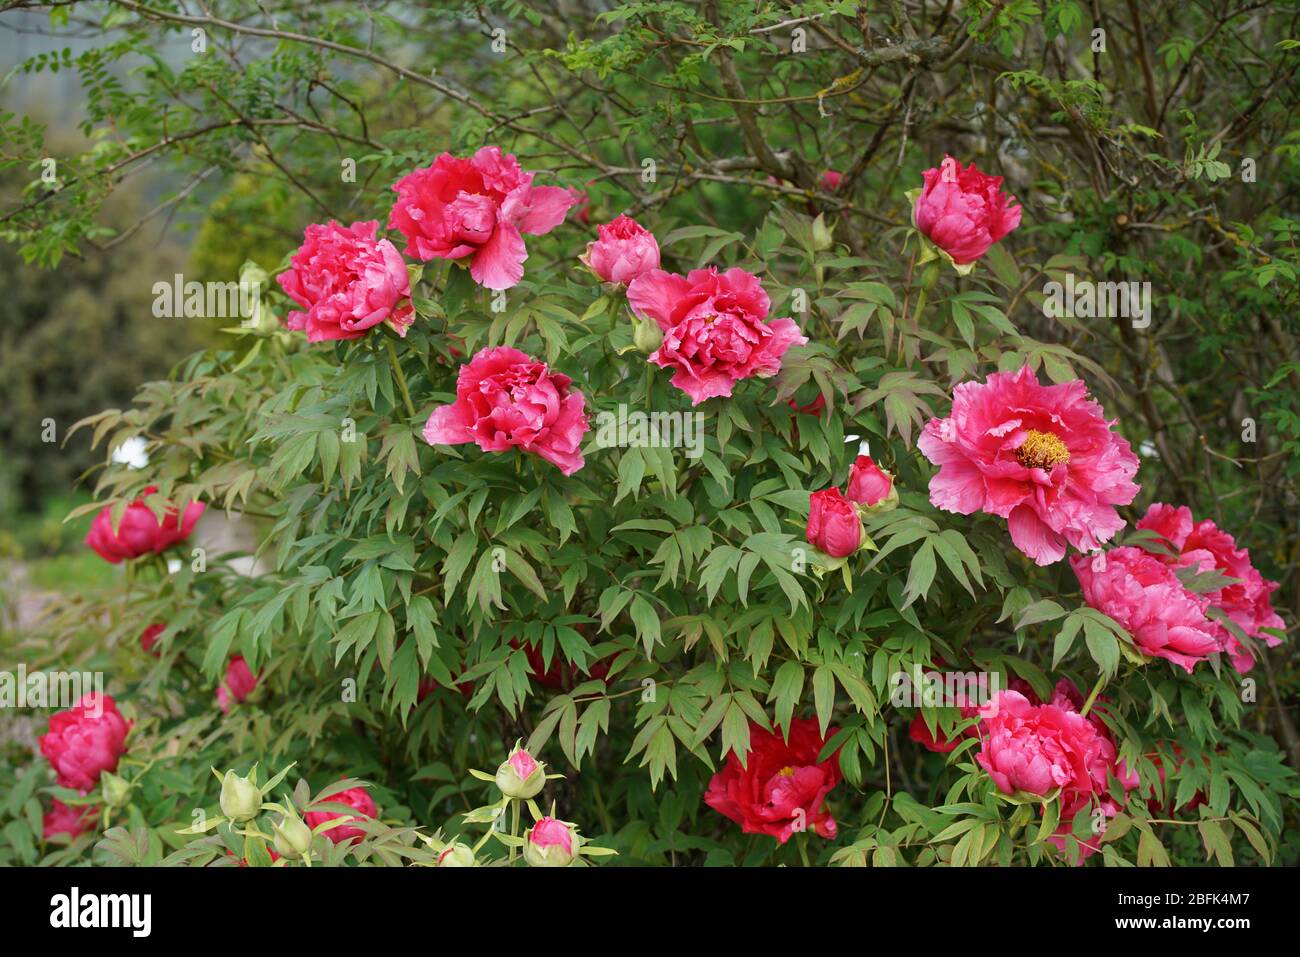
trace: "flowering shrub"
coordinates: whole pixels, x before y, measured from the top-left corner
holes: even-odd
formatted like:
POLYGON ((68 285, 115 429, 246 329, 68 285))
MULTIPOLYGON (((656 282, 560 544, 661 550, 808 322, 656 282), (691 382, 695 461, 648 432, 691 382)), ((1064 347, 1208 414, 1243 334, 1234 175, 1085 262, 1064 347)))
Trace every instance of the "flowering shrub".
MULTIPOLYGON (((1107 355, 1070 320, 1045 324, 1025 296, 1077 255, 1057 209, 1022 175, 1016 199, 1000 175, 1000 154, 904 142, 909 162, 864 184, 859 141, 835 155, 772 155, 743 108, 742 145, 758 158, 686 183, 696 199, 599 188, 601 177, 629 176, 612 153, 552 149, 556 135, 505 117, 438 138, 391 136, 369 161, 371 188, 348 192, 352 226, 317 211, 286 226, 303 244, 242 272, 265 275, 253 317, 118 408, 82 420, 110 456, 96 480, 90 548, 126 569, 113 592, 72 597, 47 624, 61 655, 104 668, 112 693, 52 717, 36 758, 14 780, 9 810, 44 825, 29 859, 226 866, 761 863, 872 865, 1271 862, 1292 841, 1285 813, 1296 781, 1264 718, 1253 666, 1289 652, 1274 555, 1252 561, 1249 517, 1192 520, 1214 504, 1212 489, 1169 505, 1171 433, 1137 412, 1110 371, 1135 345, 1107 355), (256 542, 223 554, 189 537, 202 510, 239 515, 256 542), (715 185, 763 198, 750 218, 720 227, 703 200, 715 185), (111 451, 142 436, 151 456, 143 469, 112 461, 111 451)), ((610 47, 615 36, 550 51, 566 76, 630 68, 610 47)), ((626 44, 658 17, 684 17, 699 30, 748 35, 753 5, 727 4, 723 24, 696 23, 683 11, 630 10, 626 44)))

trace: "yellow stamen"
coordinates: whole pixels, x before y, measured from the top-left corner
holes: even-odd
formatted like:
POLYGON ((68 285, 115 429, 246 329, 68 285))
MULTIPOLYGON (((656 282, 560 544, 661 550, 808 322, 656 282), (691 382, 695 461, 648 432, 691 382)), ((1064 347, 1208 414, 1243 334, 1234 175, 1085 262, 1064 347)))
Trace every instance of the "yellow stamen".
POLYGON ((1028 468, 1039 468, 1049 471, 1057 464, 1068 463, 1070 454, 1063 441, 1056 434, 1029 430, 1024 441, 1015 451, 1016 457, 1020 464, 1028 468))
POLYGON ((778 776, 793 777, 795 773, 793 766, 786 766, 777 772, 778 776))

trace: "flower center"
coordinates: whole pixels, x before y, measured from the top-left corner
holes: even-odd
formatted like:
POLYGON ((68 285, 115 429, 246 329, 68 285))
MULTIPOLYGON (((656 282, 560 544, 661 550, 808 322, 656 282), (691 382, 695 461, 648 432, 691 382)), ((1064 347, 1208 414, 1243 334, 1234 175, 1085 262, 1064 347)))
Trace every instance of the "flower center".
POLYGON ((795 769, 791 766, 785 766, 777 772, 777 776, 792 777, 795 775, 795 769))
POLYGON ((1063 441, 1055 434, 1033 430, 1029 430, 1024 441, 1014 452, 1020 464, 1027 468, 1039 468, 1049 472, 1056 464, 1068 463, 1070 454, 1063 441))

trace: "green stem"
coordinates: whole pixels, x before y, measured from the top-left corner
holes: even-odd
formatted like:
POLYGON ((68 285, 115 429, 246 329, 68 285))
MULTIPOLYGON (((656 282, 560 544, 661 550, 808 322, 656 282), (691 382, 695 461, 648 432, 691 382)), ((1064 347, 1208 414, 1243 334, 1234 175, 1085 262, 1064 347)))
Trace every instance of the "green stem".
POLYGON ((927 302, 927 289, 923 286, 919 289, 912 315, 912 324, 914 328, 919 328, 919 322, 923 311, 927 302))
POLYGON ((806 834, 801 834, 797 842, 798 851, 802 862, 802 866, 807 867, 812 867, 807 850, 807 843, 805 839, 806 834))
POLYGON ((1087 716, 1101 688, 1105 682, 1104 674, 1099 676, 1084 704, 1080 712, 1081 716, 1087 716))
POLYGON ((386 343, 390 363, 410 419, 415 419, 417 415, 411 399, 406 380, 400 365, 399 359, 393 342, 390 338, 386 343))
MULTIPOLYGON (((520 813, 520 801, 511 799, 510 803, 511 807, 511 831, 512 837, 519 837, 520 813)), ((509 859, 513 864, 517 854, 517 848, 512 844, 510 848, 509 859)))

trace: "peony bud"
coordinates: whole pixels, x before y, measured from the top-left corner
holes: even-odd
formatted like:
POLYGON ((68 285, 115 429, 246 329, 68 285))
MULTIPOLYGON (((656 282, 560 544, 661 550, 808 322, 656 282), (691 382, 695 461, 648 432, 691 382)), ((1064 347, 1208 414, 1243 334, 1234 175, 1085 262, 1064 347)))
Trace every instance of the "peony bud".
POLYGON ((812 493, 810 497, 810 509, 806 532, 807 540, 820 551, 834 558, 843 558, 856 552, 863 542, 863 530, 861 520, 854 504, 844 497, 837 487, 812 493))
POLYGON ((550 817, 544 817, 525 833, 524 858, 529 865, 535 867, 562 867, 570 865, 576 857, 579 843, 575 825, 550 817))
POLYGON ((224 815, 235 823, 243 823, 255 818, 260 811, 262 802, 260 789, 248 779, 236 775, 233 770, 228 770, 223 778, 220 799, 220 807, 224 815))
POLYGON ((124 806, 128 801, 131 785, 123 778, 113 773, 104 771, 100 777, 105 804, 110 807, 117 808, 124 806))
POLYGON ((663 331, 656 323, 650 320, 641 320, 633 318, 633 341, 636 348, 646 354, 651 354, 658 350, 663 341, 663 331))
POLYGON ((870 456, 858 455, 850 471, 847 492, 847 498, 865 509, 880 511, 887 511, 897 506, 898 497, 892 475, 875 464, 870 456))
POLYGON ((445 848, 437 857, 437 867, 475 867, 475 858, 473 850, 464 843, 456 842, 445 848))
POLYGON ((832 233, 825 223, 824 214, 819 214, 814 220, 812 226, 812 246, 815 251, 824 251, 830 249, 834 242, 832 233))
POLYGON ((290 812, 277 823, 273 823, 272 828, 275 849, 284 857, 291 859, 297 859, 309 851, 312 843, 312 831, 302 819, 290 812))
POLYGON ((506 761, 501 764, 496 774, 495 780, 498 787, 506 797, 514 799, 525 799, 532 798, 541 791, 545 781, 545 766, 534 759, 528 751, 517 746, 506 761))

